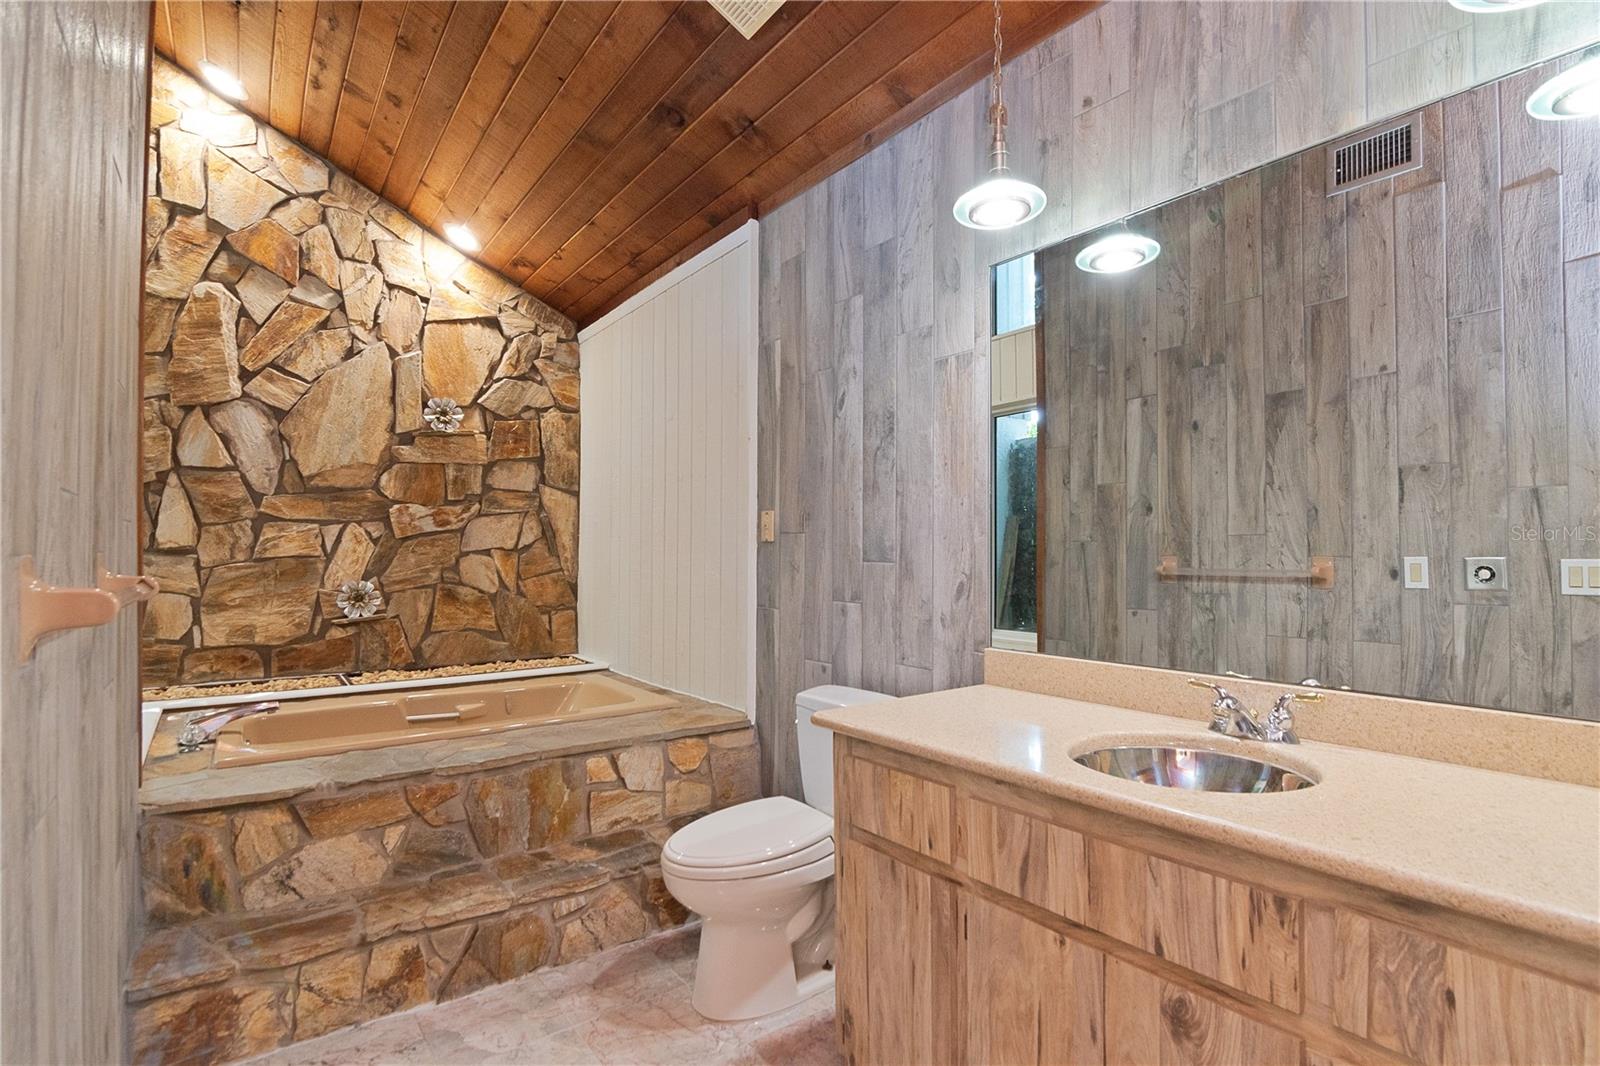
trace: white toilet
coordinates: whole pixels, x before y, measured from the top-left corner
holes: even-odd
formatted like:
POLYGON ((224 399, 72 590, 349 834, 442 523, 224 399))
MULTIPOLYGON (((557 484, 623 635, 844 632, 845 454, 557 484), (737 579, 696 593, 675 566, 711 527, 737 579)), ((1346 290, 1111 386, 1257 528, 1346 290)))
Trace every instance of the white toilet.
POLYGON ((805 804, 786 797, 764 798, 716 811, 674 833, 663 847, 661 865, 665 886, 683 905, 703 918, 692 1005, 701 1015, 714 1020, 748 1019, 781 1010, 833 985, 830 965, 834 927, 833 761, 831 732, 810 722, 817 711, 889 699, 881 693, 830 685, 805 690, 796 697, 796 727, 805 804))

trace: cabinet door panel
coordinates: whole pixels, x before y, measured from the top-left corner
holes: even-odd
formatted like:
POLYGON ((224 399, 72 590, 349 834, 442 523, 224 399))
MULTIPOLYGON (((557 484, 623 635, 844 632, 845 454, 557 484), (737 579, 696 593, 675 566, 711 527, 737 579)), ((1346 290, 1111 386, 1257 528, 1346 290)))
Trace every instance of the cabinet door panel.
POLYGON ((954 884, 901 864, 861 844, 846 843, 843 907, 849 908, 845 942, 841 944, 848 969, 840 975, 841 1029, 852 1061, 880 1066, 922 1066, 956 1062, 959 1054, 959 915, 954 884))
POLYGON ((1213 1001, 1111 957, 1106 960, 1106 1066, 1299 1066, 1302 1050, 1299 1038, 1247 1018, 1213 1001))
POLYGON ((973 895, 962 892, 963 968, 966 992, 965 1061, 990 1066, 1099 1066, 1103 1062, 1104 956, 1097 951, 973 895))
POLYGON ((1308 1002, 1337 1026, 1427 1066, 1467 1066, 1478 1062, 1507 1066, 1559 1066, 1600 1061, 1600 996, 1581 988, 1467 950, 1395 924, 1339 907, 1307 908, 1305 969, 1308 1002))

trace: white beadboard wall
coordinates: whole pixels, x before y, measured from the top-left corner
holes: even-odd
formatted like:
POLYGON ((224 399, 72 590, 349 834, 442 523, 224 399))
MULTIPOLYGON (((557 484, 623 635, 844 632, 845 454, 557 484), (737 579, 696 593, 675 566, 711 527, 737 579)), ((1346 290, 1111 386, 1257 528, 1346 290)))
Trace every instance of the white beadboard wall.
POLYGON ((757 223, 751 222, 646 289, 579 335, 584 377, 581 433, 579 653, 607 661, 619 672, 754 714, 755 440, 757 223))

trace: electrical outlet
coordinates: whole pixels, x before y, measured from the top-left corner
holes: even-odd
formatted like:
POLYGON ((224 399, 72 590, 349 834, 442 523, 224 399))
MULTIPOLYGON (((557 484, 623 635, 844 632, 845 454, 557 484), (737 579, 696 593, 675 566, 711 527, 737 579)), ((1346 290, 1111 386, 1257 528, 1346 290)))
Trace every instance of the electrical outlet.
POLYGON ((758 532, 759 541, 763 543, 771 543, 776 541, 776 519, 774 510, 764 510, 759 513, 758 532))
POLYGON ((1560 590, 1562 595, 1589 596, 1600 596, 1600 559, 1562 559, 1560 563, 1560 590))
POLYGON ((1464 562, 1464 588, 1469 591, 1504 590, 1508 588, 1508 577, 1505 557, 1465 557, 1464 562))
POLYGON ((1403 587, 1407 589, 1426 589, 1430 588, 1429 573, 1429 560, 1427 556, 1403 557, 1403 587))

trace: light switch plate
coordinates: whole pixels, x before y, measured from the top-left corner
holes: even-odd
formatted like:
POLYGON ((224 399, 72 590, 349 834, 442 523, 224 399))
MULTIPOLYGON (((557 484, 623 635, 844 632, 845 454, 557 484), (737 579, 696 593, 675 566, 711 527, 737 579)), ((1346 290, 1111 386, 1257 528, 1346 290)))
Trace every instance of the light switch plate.
POLYGON ((1464 562, 1464 586, 1467 591, 1504 590, 1508 588, 1508 577, 1505 557, 1465 557, 1464 562))
POLYGON ((1427 556, 1403 557, 1403 587, 1409 589, 1426 589, 1430 588, 1429 573, 1429 560, 1427 556))
POLYGON ((1560 563, 1559 580, 1559 587, 1562 595, 1589 596, 1600 596, 1600 559, 1562 559, 1560 563))

